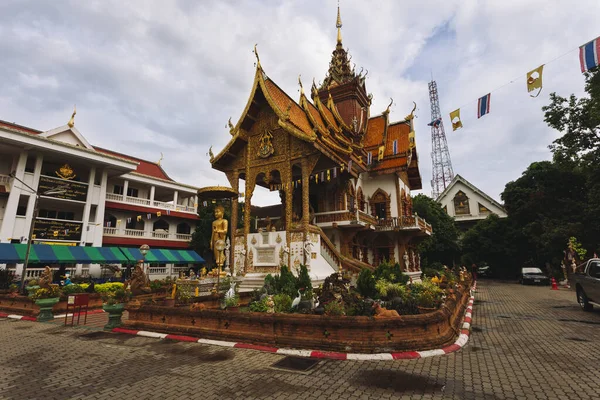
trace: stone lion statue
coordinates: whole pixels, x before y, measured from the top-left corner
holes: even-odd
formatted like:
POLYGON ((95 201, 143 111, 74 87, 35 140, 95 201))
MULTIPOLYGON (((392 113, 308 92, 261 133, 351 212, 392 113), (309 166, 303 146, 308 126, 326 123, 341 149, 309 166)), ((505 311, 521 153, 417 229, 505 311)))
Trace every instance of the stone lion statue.
POLYGON ((39 284, 40 288, 50 289, 53 279, 53 274, 51 268, 48 266, 46 266, 43 272, 40 277, 39 281, 38 285, 39 284))
POLYGON ((125 287, 129 286, 131 292, 134 296, 136 295, 147 294, 151 292, 151 290, 148 284, 148 280, 141 266, 137 265, 134 270, 130 279, 126 282, 125 287))

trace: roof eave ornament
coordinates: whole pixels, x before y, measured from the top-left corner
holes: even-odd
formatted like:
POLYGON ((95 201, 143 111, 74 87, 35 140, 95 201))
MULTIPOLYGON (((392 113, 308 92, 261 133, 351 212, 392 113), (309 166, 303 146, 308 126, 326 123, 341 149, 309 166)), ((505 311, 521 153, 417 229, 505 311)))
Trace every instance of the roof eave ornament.
POLYGON ((76 105, 74 105, 74 110, 70 119, 67 125, 70 127, 68 128, 73 128, 75 124, 74 120, 76 113, 76 105))
POLYGON ((391 100, 389 104, 384 112, 384 114, 389 114, 390 112, 390 107, 392 106, 393 102, 393 98, 390 98, 390 100, 391 100))
POLYGON ((261 67, 259 55, 257 51, 257 42, 254 46, 253 54, 254 53, 256 57, 256 67, 260 69, 261 67))
POLYGON ((305 92, 304 94, 304 90, 301 80, 301 76, 299 73, 298 79, 298 83, 300 87, 300 95, 301 97, 304 96, 305 92))

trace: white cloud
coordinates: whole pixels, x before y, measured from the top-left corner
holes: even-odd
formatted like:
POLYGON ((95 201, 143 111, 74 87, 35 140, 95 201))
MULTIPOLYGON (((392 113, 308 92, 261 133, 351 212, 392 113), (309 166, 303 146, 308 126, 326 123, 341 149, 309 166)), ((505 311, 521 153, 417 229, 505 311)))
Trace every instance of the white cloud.
MULTIPOLYGON (((0 4, 0 75, 0 118, 44 130, 65 124, 75 102, 78 107, 77 126, 93 144, 156 161, 161 151, 165 154, 164 167, 174 179, 200 186, 224 183, 224 175, 211 169, 206 154, 211 144, 218 152, 230 138, 225 125, 230 115, 236 121, 246 104, 254 74, 252 47, 257 42, 262 64, 268 75, 294 98, 298 97, 297 76, 301 74, 305 87, 324 78, 335 42, 336 2, 323 0, 267 2, 252 0, 203 3, 194 1, 156 2, 129 1, 73 2, 68 9, 54 2, 7 2, 0 4)), ((371 115, 379 114, 393 96, 392 119, 400 119, 410 112, 413 100, 418 103, 417 141, 424 192, 429 194, 431 177, 428 82, 432 72, 438 84, 441 105, 454 170, 497 199, 506 182, 517 178, 530 162, 551 157, 547 147, 558 134, 546 127, 541 110, 551 91, 581 94, 584 88, 576 51, 544 67, 544 89, 539 98, 531 98, 525 89, 524 73, 598 36, 596 21, 600 6, 595 0, 573 2, 541 0, 520 1, 430 0, 414 2, 346 0, 342 2, 343 39, 358 67, 368 69, 367 89, 375 95, 371 115), (517 81, 492 93, 491 114, 477 120, 475 107, 477 98, 518 77, 517 81), (452 133, 447 113, 466 103, 462 110, 464 129, 452 133)), ((279 197, 257 192, 255 204, 279 197)))

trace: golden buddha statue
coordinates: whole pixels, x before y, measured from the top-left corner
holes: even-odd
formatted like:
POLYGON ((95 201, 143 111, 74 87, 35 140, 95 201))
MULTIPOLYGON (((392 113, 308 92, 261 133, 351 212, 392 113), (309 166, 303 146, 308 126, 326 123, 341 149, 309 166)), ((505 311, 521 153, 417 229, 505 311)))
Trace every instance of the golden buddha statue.
POLYGON ((212 224, 212 234, 211 239, 210 248, 213 252, 215 261, 220 270, 223 265, 225 261, 225 257, 224 252, 226 236, 228 229, 228 221, 223 218, 224 210, 223 206, 218 205, 214 211, 215 219, 212 224))

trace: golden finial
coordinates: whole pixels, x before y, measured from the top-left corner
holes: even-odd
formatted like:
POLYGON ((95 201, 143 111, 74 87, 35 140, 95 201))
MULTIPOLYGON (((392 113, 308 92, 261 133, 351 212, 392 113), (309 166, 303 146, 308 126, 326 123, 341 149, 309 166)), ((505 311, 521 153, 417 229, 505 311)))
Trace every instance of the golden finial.
POLYGON ((299 73, 298 79, 298 83, 300 87, 300 94, 301 96, 304 95, 304 91, 303 86, 301 80, 301 76, 299 73))
POLYGON ((386 114, 390 112, 390 108, 393 103, 393 98, 390 98, 391 102, 390 100, 390 103, 384 113, 386 113, 386 114))
POLYGON ((257 44, 254 45, 254 49, 253 51, 256 57, 257 61, 257 67, 260 67, 260 61, 259 56, 257 50, 257 44))
POLYGON ((337 43, 340 44, 342 43, 342 39, 341 30, 342 24, 341 17, 340 13, 339 0, 338 1, 337 18, 336 22, 337 32, 337 43))
POLYGON ((157 163, 158 166, 161 166, 161 162, 164 158, 162 151, 160 154, 161 155, 160 158, 157 163))
POLYGON ((75 123, 74 120, 76 113, 76 106, 74 106, 74 110, 72 114, 71 118, 68 123, 67 125, 71 128, 73 128, 75 123))
POLYGON ((228 126, 230 130, 230 134, 233 135, 234 135, 235 131, 235 128, 231 121, 231 116, 228 121, 227 126, 228 126))
POLYGON ((214 155, 212 151, 212 144, 209 149, 208 155, 210 156, 210 160, 208 160, 212 163, 214 159, 214 155))
POLYGON ((409 115, 405 117, 405 120, 410 121, 414 118, 414 113, 416 109, 416 102, 413 101, 414 106, 413 109, 409 115))

